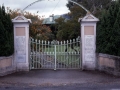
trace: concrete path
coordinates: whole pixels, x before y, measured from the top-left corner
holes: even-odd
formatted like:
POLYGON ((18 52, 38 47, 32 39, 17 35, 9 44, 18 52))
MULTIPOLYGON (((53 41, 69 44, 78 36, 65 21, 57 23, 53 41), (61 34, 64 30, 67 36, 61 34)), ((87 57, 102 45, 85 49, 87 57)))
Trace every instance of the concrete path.
POLYGON ((9 85, 18 85, 16 84, 21 85, 38 86, 55 86, 66 85, 81 84, 85 84, 85 83, 89 84, 94 83, 92 84, 97 83, 109 83, 118 82, 118 83, 120 82, 120 78, 119 77, 115 77, 111 75, 106 74, 95 71, 89 71, 73 70, 55 70, 57 71, 51 70, 31 70, 30 72, 20 73, 16 73, 2 77, 0 77, 0 85, 8 84, 9 85))

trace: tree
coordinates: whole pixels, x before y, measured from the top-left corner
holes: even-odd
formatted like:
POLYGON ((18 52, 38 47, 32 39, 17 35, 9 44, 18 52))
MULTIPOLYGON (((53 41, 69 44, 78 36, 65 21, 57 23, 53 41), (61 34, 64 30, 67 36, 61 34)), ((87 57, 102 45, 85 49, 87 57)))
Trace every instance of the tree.
MULTIPOLYGON (((70 18, 70 20, 66 21, 65 20, 60 18, 57 20, 56 19, 57 24, 56 26, 58 30, 57 31, 57 39, 63 40, 77 38, 79 35, 80 37, 80 23, 78 23, 78 19, 81 18, 83 18, 86 14, 85 10, 82 9, 82 8, 75 4, 71 2, 70 1, 67 5, 68 9, 69 7, 70 13, 68 14, 70 18)), ((101 13, 104 9, 108 9, 108 8, 111 4, 111 0, 72 0, 82 5, 86 8, 93 14, 98 17, 102 16, 101 15, 101 13)))
MULTIPOLYGON (((107 9, 111 4, 112 0, 72 0, 82 5, 94 15, 96 16, 100 16, 98 15, 100 14, 102 10, 107 9)), ((74 4, 70 2, 67 4, 67 6, 69 9, 74 8, 75 4, 74 4)))
POLYGON ((52 39, 53 35, 52 37, 53 33, 52 35, 50 27, 47 27, 47 26, 36 23, 34 23, 30 25, 30 36, 37 39, 44 40, 52 40, 53 38, 52 39))
POLYGON ((12 23, 10 17, 10 15, 9 14, 5 12, 5 7, 3 6, 1 7, 0 8, 0 28, 1 26, 0 31, 0 44, 1 42, 0 47, 0 56, 8 56, 13 54, 14 50, 14 45, 13 42, 14 44, 13 35, 13 30, 12 26, 13 28, 12 23))
MULTIPOLYGON (((42 25, 42 21, 44 20, 37 15, 33 14, 29 12, 24 12, 24 16, 27 18, 31 19, 32 23, 31 25, 30 23, 30 30, 29 28, 30 32, 29 36, 35 38, 36 39, 51 40, 52 40, 54 36, 53 35, 51 32, 51 29, 48 27, 44 25, 42 25)), ((18 15, 20 11, 20 9, 16 9, 12 10, 9 8, 7 8, 7 10, 10 15, 11 19, 15 18, 17 15, 18 17, 18 15)))
POLYGON ((2 52, 4 51, 5 39, 6 41, 5 37, 6 37, 5 33, 5 29, 1 21, 0 22, 0 28, 1 26, 0 31, 0 44, 1 42, 0 47, 0 55, 1 57, 3 53, 2 52))
POLYGON ((80 22, 79 24, 78 19, 84 15, 85 11, 78 6, 73 7, 75 8, 71 8, 71 13, 70 13, 67 15, 71 18, 70 19, 66 21, 65 19, 61 18, 57 19, 56 21, 57 25, 55 25, 59 28, 57 28, 58 30, 57 35, 57 39, 64 40, 66 40, 76 38, 79 36, 80 36, 80 22))
POLYGON ((113 55, 117 55, 118 56, 120 55, 120 51, 119 47, 120 43, 120 28, 119 30, 120 26, 119 28, 120 24, 119 22, 120 16, 120 5, 118 4, 120 4, 117 0, 117 2, 112 3, 108 10, 107 12, 107 9, 104 13, 103 11, 103 14, 100 19, 100 22, 98 23, 97 32, 97 52, 101 53, 105 53, 113 55))

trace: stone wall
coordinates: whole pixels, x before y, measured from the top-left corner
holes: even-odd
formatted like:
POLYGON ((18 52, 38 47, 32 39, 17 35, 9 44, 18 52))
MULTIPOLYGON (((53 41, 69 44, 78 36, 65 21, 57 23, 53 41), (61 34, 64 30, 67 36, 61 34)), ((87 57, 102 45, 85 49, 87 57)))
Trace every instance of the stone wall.
POLYGON ((120 76, 120 57, 106 54, 99 53, 98 55, 97 53, 97 60, 96 65, 98 70, 100 71, 104 71, 104 72, 118 76, 120 76))
POLYGON ((13 73, 14 71, 15 73, 14 63, 13 65, 14 56, 12 55, 13 56, 5 57, 0 57, 0 76, 2 76, 13 73))

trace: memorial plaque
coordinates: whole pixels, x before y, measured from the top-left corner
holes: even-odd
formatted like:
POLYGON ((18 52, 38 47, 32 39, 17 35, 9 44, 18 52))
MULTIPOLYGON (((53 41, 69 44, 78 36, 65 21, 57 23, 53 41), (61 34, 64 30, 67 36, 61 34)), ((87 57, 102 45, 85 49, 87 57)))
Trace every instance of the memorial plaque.
POLYGON ((25 38, 26 40, 25 36, 16 36, 16 43, 15 41, 16 45, 16 53, 18 54, 22 54, 22 55, 27 53, 25 51, 26 47, 25 43, 26 44, 25 38))
POLYGON ((94 35, 85 35, 85 48, 92 47, 94 46, 94 35))
POLYGON ((93 61, 95 57, 94 56, 95 51, 94 50, 94 36, 92 35, 85 35, 85 61, 93 61))
POLYGON ((20 63, 26 63, 25 55, 18 55, 17 58, 17 62, 20 63))

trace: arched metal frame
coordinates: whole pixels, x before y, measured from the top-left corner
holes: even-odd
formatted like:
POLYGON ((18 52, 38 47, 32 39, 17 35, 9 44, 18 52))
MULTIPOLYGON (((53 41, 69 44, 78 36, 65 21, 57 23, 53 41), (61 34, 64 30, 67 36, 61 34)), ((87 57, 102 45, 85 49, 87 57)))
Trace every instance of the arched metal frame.
MULTIPOLYGON (((83 9, 88 13, 90 13, 90 11, 85 8, 85 7, 78 3, 72 0, 68 0, 68 1, 73 3, 79 6, 83 9)), ((25 10, 34 4, 41 1, 45 1, 43 0, 38 0, 34 2, 25 7, 21 12, 23 14, 25 10)))

